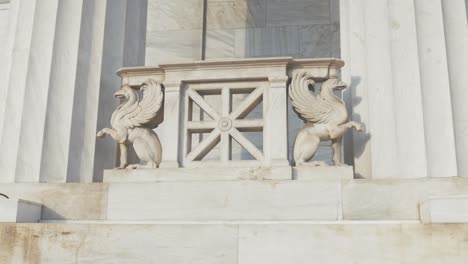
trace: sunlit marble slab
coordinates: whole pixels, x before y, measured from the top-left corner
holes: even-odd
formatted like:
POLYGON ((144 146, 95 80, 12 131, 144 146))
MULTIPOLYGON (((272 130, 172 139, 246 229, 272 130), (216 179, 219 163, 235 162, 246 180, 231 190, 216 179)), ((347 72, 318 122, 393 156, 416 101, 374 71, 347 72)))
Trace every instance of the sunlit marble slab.
POLYGON ((420 204, 420 211, 421 221, 424 223, 468 223, 468 195, 450 195, 432 196, 427 199, 420 204))
POLYGON ((42 206, 41 204, 36 203, 29 201, 23 200, 9 199, 5 199, 2 197, 0 197, 0 222, 26 223, 30 223, 39 222, 41 218, 42 206))

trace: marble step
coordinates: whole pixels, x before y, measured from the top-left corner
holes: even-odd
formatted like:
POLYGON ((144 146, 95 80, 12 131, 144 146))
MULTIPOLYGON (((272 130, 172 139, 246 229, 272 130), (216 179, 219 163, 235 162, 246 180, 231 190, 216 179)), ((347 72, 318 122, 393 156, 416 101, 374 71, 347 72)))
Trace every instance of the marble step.
POLYGON ((0 263, 117 263, 212 264, 279 264, 290 263, 299 264, 322 263, 368 263, 391 264, 397 263, 410 264, 422 263, 429 264, 464 264, 468 258, 468 241, 466 237, 468 230, 468 224, 438 224, 426 225, 415 222, 384 221, 386 222, 338 222, 334 223, 326 222, 230 222, 170 223, 123 224, 113 223, 102 224, 89 222, 73 223, 12 224, 0 223, 0 263))
POLYGON ((273 220, 292 221, 383 220, 420 220, 420 204, 432 196, 457 195, 468 195, 468 178, 453 177, 445 178, 398 180, 349 180, 341 179, 300 181, 296 180, 269 181, 246 180, 240 181, 183 181, 127 183, 61 184, 40 184, 30 183, 0 184, 0 190, 12 199, 22 199, 42 204, 41 220, 97 220, 130 221, 232 221, 236 220, 243 221, 273 220))
POLYGON ((412 220, 394 221, 396 220, 386 220, 348 221, 344 220, 336 221, 312 221, 302 220, 304 221, 284 220, 280 221, 274 220, 253 221, 249 220, 245 220, 241 221, 237 220, 231 220, 213 221, 215 220, 191 221, 170 220, 162 221, 163 220, 155 221, 144 221, 112 220, 42 220, 38 223, 47 224, 72 224, 115 225, 188 225, 273 225, 277 224, 286 225, 290 225, 294 224, 301 225, 358 225, 381 224, 383 225, 388 224, 420 224, 420 221, 412 220))

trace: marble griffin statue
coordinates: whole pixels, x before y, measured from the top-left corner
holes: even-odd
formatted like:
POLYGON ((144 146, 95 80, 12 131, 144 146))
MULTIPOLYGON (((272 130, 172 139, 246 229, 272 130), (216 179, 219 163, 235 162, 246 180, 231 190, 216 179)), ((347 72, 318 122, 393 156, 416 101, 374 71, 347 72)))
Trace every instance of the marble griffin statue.
POLYGON ((158 82, 154 80, 148 80, 140 86, 141 100, 139 92, 128 85, 124 85, 113 95, 123 101, 113 113, 111 119, 111 124, 112 128, 104 128, 96 134, 99 138, 109 134, 119 145, 120 149, 120 164, 119 169, 130 168, 158 168, 161 161, 162 155, 162 148, 157 134, 153 131, 162 121, 158 114, 162 106, 164 95, 162 85, 158 82), (134 150, 141 161, 145 162, 145 164, 128 164, 128 144, 133 144, 134 150))
POLYGON ((295 75, 290 84, 289 88, 289 92, 293 107, 299 117, 305 122, 305 126, 299 131, 295 140, 293 154, 294 161, 296 166, 307 165, 317 166, 326 165, 324 161, 320 161, 305 163, 315 155, 321 141, 328 140, 332 140, 333 156, 333 161, 336 166, 340 166, 344 165, 341 161, 341 144, 343 134, 350 128, 354 128, 358 131, 362 131, 361 125, 352 121, 348 121, 348 114, 344 103, 342 99, 334 95, 334 90, 344 90, 347 86, 345 83, 335 78, 328 79, 323 83, 319 92, 315 94, 315 82, 309 73, 305 72, 295 75), (312 92, 308 89, 311 88, 312 92))

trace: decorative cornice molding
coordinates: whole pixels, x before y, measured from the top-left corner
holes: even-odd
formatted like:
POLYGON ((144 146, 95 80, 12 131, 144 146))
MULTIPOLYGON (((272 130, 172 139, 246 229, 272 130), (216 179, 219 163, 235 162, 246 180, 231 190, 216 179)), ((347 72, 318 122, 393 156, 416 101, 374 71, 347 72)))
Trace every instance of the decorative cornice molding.
MULTIPOLYGON (((139 77, 144 76, 161 76, 161 80, 166 79, 166 73, 179 73, 191 71, 217 71, 221 70, 232 71, 242 69, 256 69, 263 68, 276 69, 282 72, 284 67, 284 78, 291 75, 292 72, 298 69, 308 69, 315 73, 317 78, 325 79, 336 75, 337 70, 344 66, 344 62, 336 58, 317 58, 295 59, 291 57, 273 57, 271 58, 258 58, 236 59, 226 59, 199 61, 191 62, 168 64, 163 64, 156 66, 128 67, 122 68, 117 71, 117 75, 123 78, 139 77)), ((245 76, 241 78, 268 78, 268 72, 263 76, 245 76)), ((232 76, 223 76, 228 79, 232 79, 232 76)), ((169 80, 173 82, 178 80, 169 80)), ((183 79, 179 81, 185 81, 183 79)))

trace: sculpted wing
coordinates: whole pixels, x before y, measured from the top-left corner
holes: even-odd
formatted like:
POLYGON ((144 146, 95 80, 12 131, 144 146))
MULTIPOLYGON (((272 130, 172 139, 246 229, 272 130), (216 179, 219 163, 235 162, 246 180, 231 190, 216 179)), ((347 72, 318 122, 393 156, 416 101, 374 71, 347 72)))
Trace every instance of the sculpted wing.
POLYGON ((150 79, 143 83, 140 89, 142 93, 142 99, 137 103, 138 105, 130 112, 122 116, 120 122, 127 128, 131 128, 143 126, 151 128, 156 128, 159 124, 156 119, 158 111, 160 110, 164 98, 162 86, 159 82, 150 79))
POLYGON ((309 86, 315 84, 315 83, 311 75, 306 72, 304 72, 295 75, 289 87, 289 93, 292 100, 292 104, 294 109, 301 119, 314 123, 328 123, 332 121, 335 117, 334 109, 327 100, 319 95, 315 95, 309 91, 309 86))

